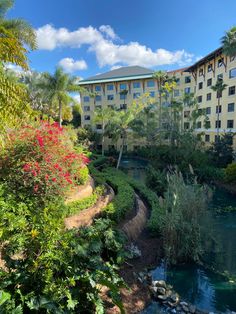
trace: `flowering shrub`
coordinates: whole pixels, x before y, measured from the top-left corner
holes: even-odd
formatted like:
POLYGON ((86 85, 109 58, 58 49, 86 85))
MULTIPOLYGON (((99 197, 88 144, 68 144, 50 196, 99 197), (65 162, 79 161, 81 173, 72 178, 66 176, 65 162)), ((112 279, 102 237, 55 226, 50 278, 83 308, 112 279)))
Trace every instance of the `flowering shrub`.
POLYGON ((56 123, 51 124, 46 122, 41 122, 37 127, 31 126, 26 126, 16 131, 9 132, 8 140, 6 142, 6 148, 4 152, 0 157, 0 167, 2 168, 3 178, 12 189, 18 193, 21 192, 25 195, 37 196, 38 199, 43 199, 48 200, 57 197, 64 196, 69 189, 85 182, 88 176, 87 166, 89 159, 81 153, 76 153, 73 147, 73 144, 67 132, 56 123))

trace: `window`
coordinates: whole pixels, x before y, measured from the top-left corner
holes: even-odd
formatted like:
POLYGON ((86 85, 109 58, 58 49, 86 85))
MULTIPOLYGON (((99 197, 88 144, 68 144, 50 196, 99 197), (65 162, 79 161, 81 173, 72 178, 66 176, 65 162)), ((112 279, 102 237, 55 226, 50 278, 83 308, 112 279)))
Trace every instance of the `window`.
POLYGON ((210 136, 211 135, 207 134, 205 136, 205 142, 210 142, 210 136))
POLYGON ((110 91, 110 90, 114 90, 114 85, 112 84, 108 84, 107 86, 107 90, 110 91))
POLYGON ((206 114, 211 114, 211 107, 207 107, 206 110, 206 114))
POLYGON ((218 139, 220 139, 220 136, 216 135, 215 136, 215 142, 218 142, 218 139))
POLYGON ((140 146, 138 145, 134 145, 133 148, 134 151, 138 151, 140 148, 140 146))
POLYGON ((190 116, 190 111, 184 111, 184 118, 186 118, 190 116))
POLYGON ((198 86, 199 89, 202 89, 203 87, 203 82, 200 82, 198 86))
POLYGON ((184 125, 184 129, 186 129, 186 130, 190 128, 190 123, 189 122, 185 122, 184 125))
POLYGON ((107 95, 107 100, 110 101, 114 100, 114 95, 112 93, 111 95, 107 95))
POLYGON ((236 68, 234 68, 230 70, 229 73, 229 78, 235 78, 236 76, 236 68))
POLYGON ((207 69, 209 73, 210 72, 213 70, 212 64, 209 64, 207 69))
POLYGON ((222 108, 221 104, 220 106, 216 106, 216 113, 220 113, 221 113, 222 108), (218 112, 218 108, 219 108, 219 112, 218 112))
POLYGON ((174 97, 178 97, 180 95, 180 91, 178 90, 174 90, 174 97))
POLYGON ((218 76, 217 74, 217 80, 223 80, 223 74, 219 74, 218 76))
POLYGON ((205 121, 205 128, 208 129, 212 126, 211 125, 210 121, 205 121))
POLYGON ((108 150, 111 151, 115 151, 115 146, 113 145, 108 145, 108 150))
POLYGON ((97 130, 101 130, 102 129, 102 125, 100 124, 96 124, 96 128, 97 130))
POLYGON ((100 104, 98 105, 97 106, 96 104, 95 109, 101 109, 102 107, 100 104))
POLYGON ((149 94, 150 97, 154 98, 155 96, 155 92, 154 91, 150 91, 149 94))
POLYGON ((186 76, 185 79, 185 83, 191 83, 191 76, 186 76))
POLYGON ((228 106, 228 112, 234 112, 234 103, 229 103, 228 106))
POLYGON ((201 115, 202 114, 202 110, 204 109, 201 108, 199 109, 198 110, 198 114, 201 115))
POLYGON ((101 91, 101 86, 100 85, 96 85, 95 87, 95 91, 101 91))
POLYGON ((201 103, 202 101, 202 96, 198 96, 197 101, 198 99, 198 103, 201 103))
POLYGON ((147 87, 155 87, 155 83, 154 80, 151 80, 147 81, 147 87))
POLYGON ((125 100, 127 98, 127 94, 122 94, 121 92, 120 96, 120 100, 125 100))
POLYGON ((88 96, 84 96, 83 99, 84 102, 89 102, 90 101, 90 97, 88 96))
POLYGON ((227 120, 227 128, 232 129, 234 126, 234 120, 227 120))
POLYGON ((200 129, 201 127, 201 121, 198 121, 197 124, 197 129, 200 129))
POLYGON ((84 118, 85 121, 89 121, 90 119, 90 115, 85 115, 84 118))
POLYGON ((180 78, 176 78, 176 79, 175 81, 178 86, 180 83, 180 78))
POLYGON ((203 72, 204 73, 202 68, 201 70, 200 68, 199 72, 199 76, 203 76, 203 72))
POLYGON ((101 102, 102 97, 101 99, 101 95, 96 95, 95 97, 95 101, 99 102, 100 100, 101 102))
POLYGON ((218 63, 218 67, 221 67, 222 66, 224 61, 223 58, 221 58, 219 59, 217 65, 218 63))
POLYGON ((215 120, 215 127, 217 128, 221 128, 221 120, 217 120, 216 122, 215 120))
POLYGON ((120 109, 125 110, 127 109, 127 104, 120 104, 120 109))
POLYGON ((108 108, 113 109, 115 108, 115 105, 108 105, 108 108))
POLYGON ((206 100, 209 101, 211 100, 211 93, 207 93, 207 95, 206 100))
POLYGON ((138 99, 136 98, 140 97, 140 93, 133 93, 133 99, 138 99))
POLYGON ((210 86, 212 86, 212 78, 211 78, 207 80, 207 84, 208 88, 210 86))
POLYGON ((126 90, 127 88, 127 84, 123 83, 121 83, 120 86, 120 90, 126 90))
POLYGON ((184 90, 185 94, 190 94, 191 92, 191 88, 190 87, 186 87, 184 90))
POLYGON ((235 86, 231 86, 230 88, 229 86, 228 95, 230 96, 231 95, 235 95, 235 86))
POLYGON ((84 111, 87 112, 85 111, 90 111, 90 106, 84 106, 84 111))
POLYGON ((140 88, 141 87, 141 83, 139 82, 134 82, 133 84, 133 88, 140 88))

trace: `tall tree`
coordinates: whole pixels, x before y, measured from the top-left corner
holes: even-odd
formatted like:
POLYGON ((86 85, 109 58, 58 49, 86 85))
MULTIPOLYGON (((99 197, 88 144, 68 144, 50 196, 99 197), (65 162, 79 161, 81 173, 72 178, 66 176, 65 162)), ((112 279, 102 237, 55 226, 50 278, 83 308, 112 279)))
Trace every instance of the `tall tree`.
POLYGON ((26 21, 22 19, 6 19, 6 15, 8 10, 11 9, 14 3, 14 0, 1 0, 0 5, 0 28, 2 27, 3 28, 7 31, 11 32, 14 38, 16 38, 21 44, 22 45, 26 45, 32 50, 36 48, 36 35, 33 29, 30 24, 26 21))
POLYGON ((44 81, 42 82, 41 87, 44 89, 48 96, 48 101, 53 105, 57 106, 58 110, 58 120, 61 127, 63 117, 62 115, 63 111, 63 107, 65 107, 75 103, 75 99, 69 93, 76 92, 80 92, 82 88, 78 86, 76 78, 69 76, 67 73, 63 72, 62 68, 58 67, 53 75, 46 73, 43 74, 44 81))
POLYGON ((104 151, 105 133, 105 129, 108 123, 111 118, 112 111, 111 109, 107 107, 108 108, 96 108, 94 112, 94 121, 92 122, 99 123, 102 125, 102 154, 104 157, 104 151))
POLYGON ((143 94, 137 101, 132 103, 126 110, 120 109, 122 110, 112 110, 112 114, 108 124, 107 127, 107 133, 112 136, 114 140, 118 140, 120 138, 122 139, 121 146, 120 145, 119 155, 116 168, 118 169, 120 165, 121 160, 124 148, 127 138, 128 132, 133 130, 132 129, 132 124, 133 126, 135 120, 138 119, 139 115, 152 101, 152 99, 150 99, 149 95, 145 94, 143 94))
POLYGON ((159 128, 161 128, 162 120, 162 102, 163 86, 166 81, 168 77, 167 73, 163 71, 159 70, 161 71, 154 72, 153 77, 156 81, 158 86, 159 94, 159 128))
POLYGON ((220 99, 222 96, 223 91, 226 89, 227 85, 228 84, 224 84, 223 79, 217 79, 217 81, 215 85, 210 88, 214 91, 215 91, 218 99, 218 103, 217 108, 218 106, 217 113, 217 143, 219 140, 219 122, 220 106, 220 99))
POLYGON ((221 42, 223 47, 223 53, 226 55, 231 57, 236 56, 236 26, 233 27, 225 33, 225 35, 221 38, 221 42))

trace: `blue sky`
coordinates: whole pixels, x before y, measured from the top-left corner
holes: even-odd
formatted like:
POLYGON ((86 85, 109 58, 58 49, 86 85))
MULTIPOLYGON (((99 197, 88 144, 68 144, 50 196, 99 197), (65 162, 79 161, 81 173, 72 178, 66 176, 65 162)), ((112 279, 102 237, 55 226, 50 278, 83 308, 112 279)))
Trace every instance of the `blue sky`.
POLYGON ((23 17, 37 30, 38 38, 38 50, 30 53, 29 57, 31 67, 36 70, 53 72, 58 64, 72 74, 85 78, 123 65, 139 65, 154 69, 173 69, 185 66, 193 63, 200 57, 219 47, 221 38, 226 30, 236 24, 236 0, 171 0, 167 1, 161 0, 80 0, 15 0, 15 7, 8 13, 9 18, 23 17))

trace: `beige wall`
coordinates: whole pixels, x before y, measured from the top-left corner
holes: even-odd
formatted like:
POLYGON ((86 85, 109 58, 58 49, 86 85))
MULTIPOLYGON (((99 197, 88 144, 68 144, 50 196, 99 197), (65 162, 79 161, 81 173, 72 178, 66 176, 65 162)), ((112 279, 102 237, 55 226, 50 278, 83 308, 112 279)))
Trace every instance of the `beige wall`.
MULTIPOLYGON (((224 61, 222 65, 218 67, 218 61, 223 56, 219 56, 212 60, 211 60, 196 68, 193 73, 190 73, 182 71, 174 71, 168 72, 169 76, 173 75, 180 80, 177 85, 175 94, 180 93, 176 98, 179 99, 183 97, 186 88, 190 88, 190 91, 194 93, 196 97, 202 96, 202 102, 199 103, 199 108, 205 109, 205 108, 210 107, 211 113, 208 115, 211 126, 208 130, 204 129, 203 122, 203 118, 198 118, 202 123, 202 127, 196 130, 197 134, 203 132, 210 137, 210 142, 215 141, 216 130, 215 123, 217 119, 216 107, 217 103, 216 93, 207 84, 207 79, 212 79, 212 85, 215 85, 217 79, 217 75, 223 74, 224 83, 228 85, 221 98, 220 101, 222 108, 220 115, 221 126, 220 131, 221 133, 231 131, 227 127, 227 121, 232 119, 234 124, 232 130, 234 132, 236 132, 236 94, 232 95, 229 95, 229 87, 234 86, 236 87, 236 77, 230 79, 230 70, 236 68, 236 59, 230 62, 230 58, 223 57, 224 61), (234 112, 228 112, 228 103, 234 103, 234 112), (213 71, 208 72, 208 66, 212 64, 213 71), (207 100, 207 93, 211 93, 211 100, 207 100), (186 82, 186 77, 190 77, 191 82, 186 82), (202 88, 199 90, 199 83, 202 83, 202 88), (201 70, 203 74, 201 76, 201 70)), ((148 87, 148 81, 152 80, 151 76, 150 79, 131 80, 126 81, 87 85, 88 92, 95 92, 102 97, 100 102, 90 97, 90 102, 84 102, 84 97, 89 95, 81 95, 81 102, 83 111, 82 122, 83 127, 84 125, 91 124, 96 131, 96 128, 93 122, 93 113, 96 106, 101 106, 106 107, 113 104, 116 108, 120 108, 120 105, 124 104, 124 100, 120 99, 120 84, 126 84, 126 87, 129 92, 125 101, 128 107, 134 100, 133 93, 140 93, 155 92, 155 98, 158 102, 158 89, 156 81, 154 80, 154 87, 148 87), (134 88, 133 82, 140 82, 140 88, 134 88), (114 99, 109 101, 107 95, 114 95, 114 99), (114 88, 113 90, 108 90, 108 85, 113 84, 114 88), (101 91, 96 91, 96 85, 101 86, 101 91), (84 119, 86 115, 90 115, 90 120, 88 121, 84 119), (89 106, 90 110, 85 112, 86 106, 89 106)), ((137 139, 134 144, 132 138, 126 142, 128 142, 128 150, 133 149, 133 146, 142 145, 137 139)), ((111 140, 107 138, 106 145, 106 149, 108 149, 108 145, 112 145, 111 140)), ((120 148, 121 140, 117 145, 116 149, 120 148)), ((183 121, 187 123, 188 119, 183 117, 183 121)), ((190 110, 187 106, 183 111, 188 111, 190 110)), ((205 134, 202 139, 205 141, 205 134)))

